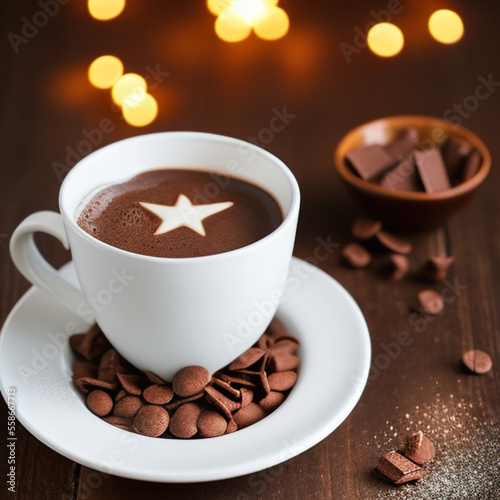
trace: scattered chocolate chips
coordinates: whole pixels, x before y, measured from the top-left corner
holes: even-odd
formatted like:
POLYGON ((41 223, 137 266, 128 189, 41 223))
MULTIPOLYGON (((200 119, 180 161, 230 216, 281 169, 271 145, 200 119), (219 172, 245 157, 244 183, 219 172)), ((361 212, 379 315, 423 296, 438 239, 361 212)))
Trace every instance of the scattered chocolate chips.
POLYGON ((389 255, 390 274, 390 278, 394 280, 399 280, 403 278, 407 274, 409 267, 409 261, 407 257, 403 255, 394 253, 389 255))
POLYGON ((443 310, 444 306, 444 302, 442 296, 437 292, 433 290, 424 290, 418 293, 418 301, 421 311, 426 314, 433 315, 438 315, 443 310))
POLYGON ((453 256, 431 256, 424 266, 424 272, 425 276, 434 281, 440 281, 444 280, 447 276, 448 270, 453 263, 455 259, 453 256))
POLYGON ((393 451, 381 457, 378 462, 377 468, 383 475, 396 484, 401 484, 420 479, 425 473, 424 469, 409 460, 395 451, 393 451))
POLYGON ((362 268, 367 266, 372 262, 372 257, 370 253, 362 246, 357 243, 350 243, 344 247, 342 251, 342 255, 347 262, 354 268, 362 268))
POLYGON ((113 408, 113 401, 108 393, 101 390, 94 390, 88 394, 86 401, 88 408, 95 414, 100 417, 105 416, 109 414, 113 408))
POLYGON ((435 458, 436 452, 435 446, 431 440, 421 431, 418 431, 407 438, 406 444, 402 452, 408 459, 419 465, 423 465, 435 458))
POLYGON ((366 218, 360 218, 355 221, 352 227, 351 233, 353 237, 362 240, 370 239, 382 229, 382 221, 366 218))
MULTIPOLYGON (((234 432, 258 421, 282 405, 297 379, 296 370, 301 362, 298 355, 299 341, 287 332, 283 324, 274 319, 256 344, 223 369, 212 375, 201 366, 189 366, 179 371, 170 384, 152 372, 141 372, 129 364, 108 344, 106 339, 94 329, 89 338, 108 348, 102 350, 100 356, 90 361, 74 360, 74 384, 82 392, 89 395, 85 398, 89 409, 109 424, 124 430, 152 437, 188 439, 214 437, 234 432)), ((86 351, 94 352, 94 345, 86 338, 86 351)), ((72 343, 80 348, 84 334, 80 334, 79 341, 72 343)))
POLYGON ((173 390, 176 395, 183 397, 188 397, 196 394, 202 391, 208 385, 211 380, 211 374, 204 368, 200 366, 189 366, 180 370, 174 377, 172 383, 173 390))
POLYGON ((485 352, 481 350, 476 349, 474 350, 470 350, 466 352, 462 355, 462 360, 465 366, 472 372, 478 374, 484 374, 488 372, 492 369, 493 363, 491 357, 485 352))
POLYGON ((154 437, 158 437, 166 431, 168 427, 170 418, 166 410, 160 406, 152 405, 148 405, 141 408, 135 417, 133 424, 133 430, 137 433, 145 436, 154 437))

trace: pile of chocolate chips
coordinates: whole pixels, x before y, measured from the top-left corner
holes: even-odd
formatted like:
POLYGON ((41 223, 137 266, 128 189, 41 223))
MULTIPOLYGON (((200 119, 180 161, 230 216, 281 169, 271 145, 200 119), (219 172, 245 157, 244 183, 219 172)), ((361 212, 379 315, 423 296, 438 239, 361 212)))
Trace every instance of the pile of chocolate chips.
POLYGON ((414 127, 399 130, 391 142, 385 146, 376 144, 359 147, 349 152, 345 158, 346 164, 362 179, 374 182, 387 189, 402 191, 426 192, 430 193, 449 189, 472 178, 479 170, 482 160, 480 153, 467 141, 459 137, 448 137, 444 142, 441 148, 433 147, 425 147, 424 142, 419 140, 418 132, 414 127))
POLYGON ((421 466, 429 462, 434 459, 436 452, 435 446, 432 442, 422 431, 418 431, 407 438, 406 444, 401 452, 392 451, 381 457, 378 462, 377 468, 383 475, 396 484, 401 484, 420 479, 425 474, 425 470, 421 466))
MULTIPOLYGON (((390 278, 397 281, 408 275, 410 268, 410 263, 407 255, 412 252, 412 245, 396 236, 382 229, 382 221, 360 218, 353 225, 351 233, 359 242, 353 242, 346 245, 341 252, 343 257, 353 268, 363 268, 371 264, 373 257, 368 248, 372 248, 378 251, 383 250, 387 255, 387 263, 385 267, 388 271, 390 278)), ((455 260, 453 256, 430 256, 420 271, 420 276, 432 281, 438 282, 445 279, 449 268, 455 260)), ((437 315, 444 309, 444 302, 442 296, 433 289, 424 289, 418 294, 414 308, 422 314, 431 315, 437 315)))
POLYGON ((274 319, 257 343, 224 368, 212 375, 202 366, 189 366, 181 369, 169 383, 151 372, 141 372, 127 362, 110 344, 96 324, 88 333, 73 335, 69 340, 76 357, 73 367, 73 383, 86 397, 86 404, 93 413, 116 427, 150 437, 175 438, 203 438, 221 436, 249 426, 265 417, 282 404, 297 380, 297 371, 300 361, 296 353, 299 346, 298 340, 289 334, 280 322, 274 319))

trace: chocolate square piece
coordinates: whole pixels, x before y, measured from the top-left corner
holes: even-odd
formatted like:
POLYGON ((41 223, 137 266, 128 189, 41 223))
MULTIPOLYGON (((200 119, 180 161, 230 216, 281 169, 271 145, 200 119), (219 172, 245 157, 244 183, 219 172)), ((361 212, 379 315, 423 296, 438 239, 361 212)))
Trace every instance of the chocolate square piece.
POLYGON ((384 174, 380 182, 380 186, 384 187, 391 190, 408 191, 423 191, 423 187, 415 165, 414 157, 412 155, 404 160, 384 174))
POLYGON ((436 192, 446 190, 451 188, 450 182, 448 176, 440 151, 436 148, 432 148, 424 151, 415 151, 413 154, 418 171, 426 192, 436 192))
POLYGON ((471 144, 467 141, 458 137, 449 137, 442 147, 442 154, 444 162, 448 171, 450 181, 454 184, 461 182, 460 178, 464 166, 465 160, 471 152, 472 148, 471 144))
POLYGON ((377 465, 377 469, 386 477, 396 484, 400 484, 419 479, 424 475, 425 471, 419 466, 415 464, 398 453, 393 451, 381 457, 380 458, 377 465))
POLYGON ((399 161, 403 160, 409 156, 416 148, 416 144, 418 140, 418 133, 415 128, 411 127, 399 131, 390 143, 385 146, 385 149, 388 154, 399 161))
POLYGON ((345 157, 346 161, 355 171, 360 177, 366 180, 371 180, 376 178, 397 162, 395 159, 387 153, 383 147, 379 145, 369 145, 352 150, 345 157))

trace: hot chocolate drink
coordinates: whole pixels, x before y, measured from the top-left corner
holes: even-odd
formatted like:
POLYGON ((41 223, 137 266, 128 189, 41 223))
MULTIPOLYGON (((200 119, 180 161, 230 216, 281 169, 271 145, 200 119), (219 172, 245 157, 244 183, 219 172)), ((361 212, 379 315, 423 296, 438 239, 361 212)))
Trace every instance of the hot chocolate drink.
POLYGON ((275 199, 260 187, 236 178, 204 171, 180 169, 161 169, 148 171, 122 183, 106 187, 93 196, 77 217, 77 223, 85 231, 97 239, 121 249, 150 256, 176 258, 204 256, 225 252, 246 246, 261 239, 275 230, 284 219, 281 210, 275 199))

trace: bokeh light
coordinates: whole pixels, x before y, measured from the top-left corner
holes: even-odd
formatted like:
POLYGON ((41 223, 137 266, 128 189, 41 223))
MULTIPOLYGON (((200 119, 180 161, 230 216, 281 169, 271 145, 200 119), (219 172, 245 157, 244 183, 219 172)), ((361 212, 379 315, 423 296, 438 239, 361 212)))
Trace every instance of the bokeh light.
POLYGON ((146 93, 147 87, 146 81, 140 75, 132 73, 127 73, 120 78, 114 85, 112 89, 112 98, 115 103, 121 106, 127 105, 128 106, 133 106, 142 99, 146 93))
POLYGON ((123 74, 123 65, 120 59, 114 56, 108 55, 104 55, 94 60, 89 67, 88 72, 88 78, 92 85, 100 89, 104 89, 111 88, 120 78, 123 74))
POLYGON ((158 113, 158 106, 154 97, 146 93, 141 99, 130 106, 126 105, 123 106, 122 111, 124 117, 128 124, 138 127, 146 126, 153 122, 158 113))
POLYGON ((462 38, 464 31, 464 26, 462 20, 458 14, 453 11, 445 9, 442 9, 435 12, 430 16, 428 24, 429 30, 433 38, 439 42, 445 44, 454 44, 462 38))
POLYGON ((277 6, 279 0, 207 0, 207 6, 211 13, 218 16, 215 25, 216 34, 223 40, 229 42, 237 42, 245 39, 250 35, 252 28, 259 37, 266 40, 276 40, 282 37, 288 32, 289 26, 289 21, 288 16, 285 11, 277 6))
POLYGON ((88 9, 92 17, 98 20, 102 20, 103 21, 112 19, 118 16, 122 12, 125 7, 125 0, 88 0, 88 9))
POLYGON ((376 55, 383 57, 391 57, 397 55, 402 50, 404 43, 404 39, 403 34, 399 28, 393 24, 389 23, 378 23, 369 30, 367 37, 367 42, 370 49, 376 55))
POLYGON ((243 19, 230 13, 224 13, 218 17, 215 23, 215 30, 219 38, 227 42, 238 42, 248 37, 252 29, 250 25, 243 19))
POLYGON ((288 32, 289 26, 289 21, 288 16, 284 10, 278 7, 268 7, 265 14, 261 20, 254 25, 254 32, 261 38, 267 40, 276 40, 283 37, 288 32))

